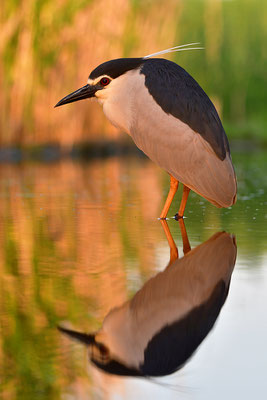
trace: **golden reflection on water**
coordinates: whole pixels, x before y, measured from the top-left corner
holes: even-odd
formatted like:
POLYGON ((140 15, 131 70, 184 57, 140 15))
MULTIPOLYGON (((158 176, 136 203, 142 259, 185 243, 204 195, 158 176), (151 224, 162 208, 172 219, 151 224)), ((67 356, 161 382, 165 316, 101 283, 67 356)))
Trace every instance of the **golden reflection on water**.
POLYGON ((62 360, 53 354, 55 343, 60 340, 56 328, 57 322, 65 319, 83 321, 86 327, 89 320, 92 329, 97 327, 110 308, 122 303, 128 298, 126 262, 130 259, 132 263, 129 273, 137 276, 150 275, 155 266, 155 255, 151 250, 161 235, 156 234, 147 246, 143 246, 151 219, 156 215, 161 205, 161 186, 159 170, 142 160, 126 160, 112 159, 107 161, 98 161, 87 164, 75 164, 68 162, 52 165, 29 164, 16 166, 6 165, 0 167, 0 228, 1 308, 0 316, 2 329, 1 375, 6 383, 3 391, 5 398, 26 397, 40 386, 44 392, 51 391, 50 398, 69 381, 71 373, 66 365, 71 365, 72 354, 62 360), (59 376, 55 379, 55 369, 59 376))

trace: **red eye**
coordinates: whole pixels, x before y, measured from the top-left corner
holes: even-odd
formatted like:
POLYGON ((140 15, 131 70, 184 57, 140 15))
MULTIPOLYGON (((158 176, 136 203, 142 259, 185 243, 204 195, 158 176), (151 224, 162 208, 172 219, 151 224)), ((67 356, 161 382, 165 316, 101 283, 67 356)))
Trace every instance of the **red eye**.
POLYGON ((100 82, 101 85, 104 86, 108 85, 110 83, 110 79, 105 77, 101 79, 100 82))

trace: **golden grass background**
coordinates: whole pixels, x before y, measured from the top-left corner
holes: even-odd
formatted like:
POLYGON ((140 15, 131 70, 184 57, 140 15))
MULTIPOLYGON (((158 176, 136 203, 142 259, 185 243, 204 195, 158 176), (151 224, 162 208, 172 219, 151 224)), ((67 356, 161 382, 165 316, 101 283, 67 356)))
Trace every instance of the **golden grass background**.
POLYGON ((245 0, 226 1, 218 0, 166 0, 98 0, 63 0, 56 2, 49 0, 12 0, 0 3, 0 146, 37 146, 49 143, 70 147, 75 143, 117 138, 119 134, 105 119, 99 106, 93 102, 85 101, 53 110, 54 104, 65 95, 85 84, 90 71, 100 63, 113 58, 128 56, 141 56, 179 44, 199 41, 206 47, 203 52, 185 52, 169 56, 188 70, 199 82, 213 99, 227 126, 229 137, 255 137, 265 141, 267 120, 264 110, 266 75, 266 24, 267 8, 265 2, 245 0))

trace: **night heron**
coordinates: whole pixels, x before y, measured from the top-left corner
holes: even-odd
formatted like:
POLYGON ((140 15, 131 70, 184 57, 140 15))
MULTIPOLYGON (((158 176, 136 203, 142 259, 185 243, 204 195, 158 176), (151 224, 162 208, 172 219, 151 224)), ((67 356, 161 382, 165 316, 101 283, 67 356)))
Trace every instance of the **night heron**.
POLYGON ((229 144, 223 127, 215 107, 204 91, 192 77, 181 67, 175 63, 165 59, 152 57, 172 51, 188 50, 190 45, 184 45, 169 49, 140 58, 120 58, 105 62, 93 70, 90 74, 86 85, 65 97, 57 103, 55 107, 80 100, 95 97, 103 106, 103 111, 112 124, 129 134, 133 139, 136 145, 153 161, 170 174, 170 190, 161 214, 159 218, 166 218, 170 205, 177 190, 179 182, 183 183, 183 195, 177 217, 183 217, 190 188, 218 207, 229 207, 235 203, 237 190, 235 173, 231 158, 229 144))
POLYGON ((91 362, 99 368, 111 374, 137 376, 161 376, 170 374, 182 367, 195 351, 211 330, 227 297, 232 273, 236 258, 236 244, 233 236, 225 232, 220 232, 213 235, 209 240, 190 251, 182 258, 174 260, 166 269, 147 281, 131 300, 113 309, 107 314, 99 331, 93 334, 87 334, 59 327, 62 332, 87 345, 91 362))

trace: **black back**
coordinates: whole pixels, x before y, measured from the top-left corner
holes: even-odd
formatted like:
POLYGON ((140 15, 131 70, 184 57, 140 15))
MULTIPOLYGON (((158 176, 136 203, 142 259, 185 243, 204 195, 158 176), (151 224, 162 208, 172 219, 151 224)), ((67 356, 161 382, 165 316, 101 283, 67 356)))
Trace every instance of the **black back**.
POLYGON ((200 134, 209 143, 216 154, 222 160, 225 158, 226 154, 230 152, 227 138, 221 122, 216 110, 213 104, 202 88, 198 84, 184 69, 175 63, 165 59, 146 59, 143 64, 140 72, 145 75, 145 84, 149 92, 164 111, 179 119, 188 125, 196 132, 200 134))

